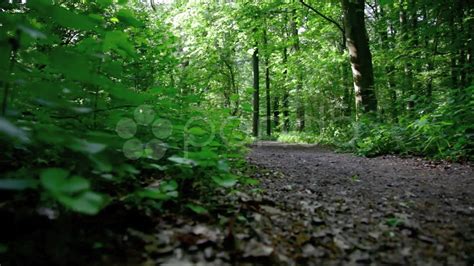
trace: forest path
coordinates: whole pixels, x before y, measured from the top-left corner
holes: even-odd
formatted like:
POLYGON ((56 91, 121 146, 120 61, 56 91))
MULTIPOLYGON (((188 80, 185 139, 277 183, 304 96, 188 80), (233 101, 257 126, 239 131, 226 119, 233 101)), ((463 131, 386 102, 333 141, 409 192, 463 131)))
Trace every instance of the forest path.
POLYGON ((337 153, 323 147, 312 145, 285 144, 274 142, 259 142, 253 145, 248 157, 250 163, 268 170, 266 174, 256 174, 261 180, 265 198, 274 202, 281 211, 270 211, 270 215, 275 214, 271 227, 273 243, 281 253, 287 253, 292 260, 298 254, 296 259, 311 264, 334 262, 412 264, 425 264, 472 265, 474 258, 474 172, 471 166, 465 165, 442 163, 437 164, 418 158, 403 158, 392 156, 369 158, 358 157, 354 155, 337 153), (281 238, 287 239, 286 243, 280 242, 281 238))

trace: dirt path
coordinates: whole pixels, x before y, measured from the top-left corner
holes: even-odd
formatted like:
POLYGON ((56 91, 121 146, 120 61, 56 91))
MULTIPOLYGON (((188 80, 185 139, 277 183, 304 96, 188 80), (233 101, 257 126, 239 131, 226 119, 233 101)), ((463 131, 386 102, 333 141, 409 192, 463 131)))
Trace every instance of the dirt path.
POLYGON ((274 230, 267 234, 276 248, 275 252, 284 254, 279 259, 317 265, 321 263, 337 264, 342 263, 376 263, 432 265, 472 265, 474 261, 474 172, 471 166, 445 163, 434 164, 424 160, 412 158, 404 159, 392 156, 373 158, 363 158, 348 154, 339 154, 321 147, 306 145, 291 145, 272 142, 261 142, 253 146, 248 158, 249 163, 268 169, 269 173, 260 176, 265 198, 276 203, 273 208, 263 208, 272 218, 268 228, 263 227, 262 231, 274 230))
POLYGON ((66 215, 60 219, 51 219, 28 212, 7 209, 0 213, 5 225, 0 236, 11 240, 8 253, 0 253, 0 264, 13 265, 258 265, 474 265, 474 170, 468 165, 435 164, 419 159, 388 156, 368 159, 348 154, 340 154, 318 146, 288 145, 272 142, 262 142, 253 146, 248 156, 249 165, 245 169, 247 175, 259 180, 261 184, 249 186, 242 183, 232 189, 215 190, 205 203, 209 211, 199 214, 174 202, 168 202, 163 211, 150 208, 125 208, 123 204, 110 205, 97 216, 66 215))

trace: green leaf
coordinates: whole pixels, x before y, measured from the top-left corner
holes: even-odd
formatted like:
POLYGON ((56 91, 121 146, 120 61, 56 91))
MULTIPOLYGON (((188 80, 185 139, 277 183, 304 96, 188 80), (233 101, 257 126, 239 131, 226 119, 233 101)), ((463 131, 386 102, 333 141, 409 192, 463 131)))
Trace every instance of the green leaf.
POLYGON ((161 190, 156 188, 146 188, 137 192, 136 191, 136 195, 142 198, 148 198, 158 200, 167 200, 174 197, 174 194, 171 194, 165 193, 161 190))
POLYGON ((403 223, 402 221, 396 218, 390 218, 386 220, 386 224, 390 226, 395 227, 403 223))
POLYGON ((59 168, 50 168, 43 171, 40 176, 42 186, 54 194, 68 194, 75 193, 86 190, 90 189, 90 182, 83 178, 78 176, 74 176, 70 178, 66 178, 69 174, 69 172, 63 169, 59 168))
POLYGON ((98 171, 105 172, 111 172, 114 168, 113 164, 110 161, 111 157, 106 155, 108 154, 101 153, 97 154, 92 154, 87 157, 94 163, 95 167, 98 171))
POLYGON ((113 0, 97 0, 97 1, 102 8, 105 8, 113 4, 113 0))
POLYGON ((167 169, 167 166, 166 165, 162 166, 154 163, 151 163, 147 166, 150 166, 152 168, 157 169, 161 171, 163 171, 167 169))
POLYGON ((359 182, 360 180, 359 176, 357 175, 353 175, 351 178, 352 181, 359 182))
POLYGON ((122 86, 116 85, 118 86, 110 87, 108 91, 113 97, 118 99, 127 101, 127 102, 140 104, 144 99, 142 95, 122 86))
POLYGON ((36 188, 38 183, 36 180, 32 179, 19 179, 9 178, 7 179, 0 179, 0 189, 11 190, 22 190, 30 188, 36 188))
POLYGON ((50 169, 43 170, 40 175, 40 181, 44 188, 51 191, 60 191, 65 182, 65 178, 70 174, 67 170, 59 168, 48 168, 50 169))
POLYGON ((41 183, 45 189, 51 193, 51 196, 57 200, 66 207, 80 213, 94 215, 98 213, 105 203, 105 197, 99 193, 88 191, 90 188, 90 182, 87 180, 79 176, 72 176, 71 178, 67 178, 69 171, 59 168, 50 168, 41 172, 40 177, 41 183))
POLYGON ((165 181, 160 185, 160 189, 163 191, 167 192, 169 191, 173 191, 177 190, 178 186, 177 182, 174 180, 168 180, 170 181, 165 181))
POLYGON ((106 145, 99 143, 88 142, 88 141, 81 139, 76 139, 73 143, 69 145, 70 148, 76 151, 82 152, 90 154, 94 154, 98 153, 102 151, 106 148, 106 145))
MULTIPOLYGON (((63 48, 64 47, 59 47, 51 51, 50 60, 51 64, 49 65, 57 71, 64 74, 73 79, 88 82, 92 79, 91 69, 91 65, 85 56, 71 49, 63 48)), ((56 85, 49 88, 50 90, 57 87, 57 83, 56 85)))
POLYGON ((188 155, 190 159, 196 162, 201 166, 216 166, 216 165, 218 158, 218 154, 209 149, 205 148, 204 147, 201 151, 195 152, 188 152, 188 155))
POLYGON ((207 134, 207 131, 199 127, 193 127, 187 130, 190 134, 200 136, 207 134))
POLYGON ((230 169, 228 164, 226 160, 219 160, 217 165, 218 169, 224 172, 229 172, 230 169))
POLYGON ((104 51, 108 51, 112 50, 118 52, 120 55, 125 56, 129 55, 130 56, 134 57, 136 54, 134 46, 128 41, 128 36, 126 33, 119 31, 110 31, 106 33, 103 43, 103 47, 104 51))
POLYGON ((61 7, 57 6, 53 6, 48 9, 48 13, 52 18, 55 22, 62 26, 75 29, 82 30, 93 30, 95 26, 95 22, 88 17, 88 16, 76 13, 61 7))
POLYGON ((251 112, 252 110, 252 105, 248 103, 243 103, 242 106, 242 110, 246 112, 251 112))
POLYGON ((216 176, 212 176, 212 180, 217 184, 220 186, 228 188, 234 186, 238 181, 237 177, 233 175, 228 174, 226 175, 216 176))
POLYGON ((93 215, 97 214, 104 205, 105 201, 105 197, 103 195, 90 191, 86 191, 75 197, 68 196, 64 195, 58 196, 58 200, 67 207, 77 212, 86 214, 93 215))
POLYGON ((198 214, 204 214, 208 213, 208 210, 205 208, 199 205, 189 203, 185 205, 187 206, 185 207, 187 207, 193 211, 194 212, 198 214))
POLYGON ((81 177, 77 176, 74 176, 70 178, 66 180, 66 181, 61 188, 61 192, 68 193, 74 193, 82 191, 87 190, 90 188, 90 182, 87 180, 81 177))
POLYGON ((250 178, 246 177, 248 178, 243 178, 243 182, 242 183, 253 186, 253 185, 257 185, 261 182, 259 180, 252 178, 250 178))
POLYGON ((381 5, 388 5, 393 3, 393 0, 379 0, 381 5))
POLYGON ((125 22, 130 25, 136 27, 141 27, 144 25, 141 21, 137 19, 131 11, 127 9, 121 9, 118 13, 117 11, 116 17, 121 21, 125 22))
POLYGON ((192 160, 185 158, 174 155, 170 157, 167 159, 178 164, 184 165, 195 166, 196 164, 196 162, 192 160))
POLYGON ((230 100, 232 101, 236 101, 241 97, 237 94, 233 94, 230 96, 230 100))

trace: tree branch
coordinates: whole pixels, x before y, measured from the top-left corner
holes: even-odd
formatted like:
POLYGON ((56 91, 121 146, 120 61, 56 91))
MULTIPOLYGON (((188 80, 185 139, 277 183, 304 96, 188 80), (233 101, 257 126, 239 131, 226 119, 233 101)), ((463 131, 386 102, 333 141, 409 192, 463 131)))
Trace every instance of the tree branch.
POLYGON ((154 12, 155 11, 156 12, 157 11, 156 6, 156 4, 154 0, 150 0, 150 5, 154 12))
POLYGON ((343 36, 345 35, 345 32, 341 25, 334 20, 326 16, 317 10, 315 8, 304 2, 304 0, 300 0, 300 3, 314 12, 326 20, 333 24, 342 32, 343 36))

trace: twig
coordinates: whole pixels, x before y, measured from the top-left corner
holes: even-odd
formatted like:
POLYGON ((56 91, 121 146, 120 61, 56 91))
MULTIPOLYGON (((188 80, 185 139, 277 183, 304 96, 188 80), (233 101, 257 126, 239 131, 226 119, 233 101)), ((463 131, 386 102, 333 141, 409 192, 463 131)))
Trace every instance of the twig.
POLYGON ((326 16, 317 10, 313 7, 306 3, 302 0, 300 0, 301 4, 302 4, 320 16, 326 20, 333 24, 342 32, 343 36, 345 36, 345 31, 340 24, 333 19, 326 16))

